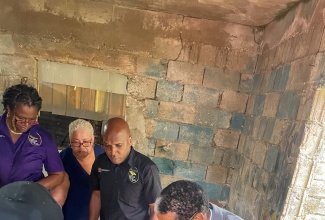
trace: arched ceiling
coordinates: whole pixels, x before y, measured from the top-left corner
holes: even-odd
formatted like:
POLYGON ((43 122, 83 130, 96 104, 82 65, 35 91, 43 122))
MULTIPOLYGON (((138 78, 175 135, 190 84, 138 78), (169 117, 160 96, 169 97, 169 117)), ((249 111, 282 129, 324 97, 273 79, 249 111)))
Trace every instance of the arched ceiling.
POLYGON ((298 2, 307 0, 153 0, 115 0, 115 2, 122 5, 136 7, 142 9, 157 11, 160 11, 192 17, 223 21, 235 23, 252 26, 262 26, 267 24, 273 20, 282 13, 294 5, 298 2))

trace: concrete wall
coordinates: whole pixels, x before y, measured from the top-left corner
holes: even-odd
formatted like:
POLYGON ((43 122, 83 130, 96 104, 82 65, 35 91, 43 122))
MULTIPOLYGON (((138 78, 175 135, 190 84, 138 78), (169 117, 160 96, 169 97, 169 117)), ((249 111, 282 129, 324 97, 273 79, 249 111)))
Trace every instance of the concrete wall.
POLYGON ((249 98, 246 111, 247 117, 243 132, 241 136, 238 150, 240 154, 241 162, 239 172, 234 173, 231 188, 231 194, 230 207, 246 219, 324 219, 324 190, 324 107, 325 97, 324 66, 325 62, 324 45, 324 15, 325 1, 313 0, 305 3, 301 3, 280 20, 270 23, 266 28, 260 43, 260 52, 254 77, 253 91, 249 98))
POLYGON ((9 1, 1 0, 0 29, 0 93, 5 87, 19 82, 22 76, 29 77, 29 82, 36 85, 38 80, 40 60, 49 60, 56 64, 67 63, 76 65, 75 71, 84 66, 102 69, 106 71, 122 74, 128 77, 126 118, 130 125, 136 149, 152 157, 159 167, 163 186, 177 179, 191 179, 201 184, 209 193, 211 200, 228 203, 233 171, 239 167, 237 147, 245 119, 244 115, 249 93, 252 87, 258 45, 254 41, 254 30, 249 27, 234 24, 184 17, 177 15, 146 11, 121 6, 99 1, 24 0, 9 1))

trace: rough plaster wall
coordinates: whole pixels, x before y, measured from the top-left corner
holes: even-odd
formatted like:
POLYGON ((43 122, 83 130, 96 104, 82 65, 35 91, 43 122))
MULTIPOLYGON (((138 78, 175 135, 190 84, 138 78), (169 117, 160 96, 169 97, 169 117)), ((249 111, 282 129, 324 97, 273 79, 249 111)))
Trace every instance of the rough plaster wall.
POLYGON ((126 117, 129 122, 136 149, 152 157, 159 167, 163 185, 178 179, 191 179, 201 184, 208 192, 212 201, 228 202, 233 173, 237 172, 240 164, 237 152, 238 141, 241 135, 245 118, 244 114, 248 98, 248 93, 252 90, 253 74, 256 62, 257 45, 254 41, 254 33, 252 28, 228 23, 189 18, 171 14, 145 11, 111 4, 106 2, 49 0, 10 1, 0 0, 0 7, 4 10, 0 15, 0 53, 1 73, 0 90, 19 81, 22 76, 26 76, 36 85, 37 81, 39 60, 48 60, 59 63, 69 63, 77 66, 86 66, 117 72, 128 77, 127 113, 126 117))
POLYGON ((281 20, 273 22, 266 27, 261 42, 261 46, 254 78, 253 92, 249 99, 246 112, 251 118, 246 121, 239 145, 239 152, 244 159, 238 174, 233 177, 230 206, 246 219, 324 219, 324 155, 324 84, 324 48, 324 14, 325 1, 312 0, 306 3, 302 3, 291 11, 281 20))

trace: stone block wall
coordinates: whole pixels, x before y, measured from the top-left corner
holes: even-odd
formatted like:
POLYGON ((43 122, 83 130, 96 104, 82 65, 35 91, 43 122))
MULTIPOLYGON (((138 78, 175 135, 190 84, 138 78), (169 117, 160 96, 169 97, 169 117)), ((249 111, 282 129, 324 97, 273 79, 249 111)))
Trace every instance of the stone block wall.
POLYGON ((7 87, 20 81, 22 77, 28 77, 28 83, 38 86, 39 66, 45 59, 56 64, 73 64, 81 71, 85 66, 127 76, 126 118, 130 125, 135 148, 153 159, 160 169, 163 186, 179 179, 191 179, 202 185, 207 191, 211 200, 227 205, 229 200, 228 208, 246 219, 297 219, 301 218, 320 219, 324 218, 324 196, 321 192, 324 181, 324 91, 325 43, 323 10, 325 6, 324 0, 313 0, 301 3, 280 20, 270 23, 263 32, 261 39, 255 38, 253 28, 234 24, 186 17, 159 12, 146 11, 114 4, 108 1, 68 0, 16 0, 10 1, 0 0, 0 43, 0 94, 7 87))
POLYGON ((130 125, 135 148, 152 158, 160 169, 163 187, 176 179, 190 179, 199 183, 207 190, 212 201, 228 202, 231 191, 230 187, 234 171, 239 168, 240 160, 237 149, 246 118, 244 114, 253 82, 258 45, 254 41, 254 33, 253 28, 235 24, 185 17, 179 15, 141 10, 101 1, 73 0, 66 1, 48 0, 18 0, 10 1, 0 0, 0 7, 4 10, 0 15, 0 93, 8 86, 20 82, 20 77, 28 77, 28 82, 37 86, 40 65, 45 59, 57 65, 73 64, 76 72, 84 66, 121 74, 127 77, 126 118, 130 125))
POLYGON ((232 176, 230 207, 245 219, 324 219, 324 178, 325 174, 324 165, 324 121, 324 87, 325 83, 324 68, 324 33, 325 21, 323 13, 325 6, 325 2, 321 0, 312 0, 300 3, 281 19, 273 22, 266 26, 260 44, 260 50, 251 93, 248 98, 243 133, 240 137, 238 149, 240 163, 238 173, 236 169, 232 176))

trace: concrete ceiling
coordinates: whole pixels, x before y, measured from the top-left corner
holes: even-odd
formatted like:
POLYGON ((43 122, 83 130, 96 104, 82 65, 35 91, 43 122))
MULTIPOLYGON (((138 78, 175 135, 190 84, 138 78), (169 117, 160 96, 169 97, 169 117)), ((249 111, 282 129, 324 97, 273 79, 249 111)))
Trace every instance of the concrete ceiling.
POLYGON ((153 0, 116 0, 114 1, 122 5, 136 7, 142 9, 178 14, 192 17, 223 21, 235 23, 252 26, 262 26, 267 24, 284 11, 296 3, 303 0, 153 0))

